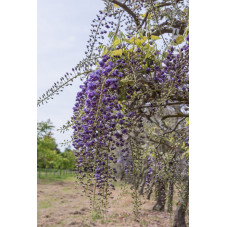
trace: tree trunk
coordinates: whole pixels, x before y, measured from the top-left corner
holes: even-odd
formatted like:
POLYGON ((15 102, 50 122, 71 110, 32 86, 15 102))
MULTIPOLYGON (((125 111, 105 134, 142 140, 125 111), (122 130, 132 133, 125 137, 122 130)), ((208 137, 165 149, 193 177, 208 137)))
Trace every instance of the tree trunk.
POLYGON ((148 190, 147 199, 150 200, 151 195, 153 191, 152 189, 153 183, 149 188, 148 190))
POLYGON ((148 169, 146 169, 143 174, 142 182, 140 187, 139 194, 142 195, 143 195, 143 193, 145 185, 148 172, 148 169))
POLYGON ((172 211, 172 205, 173 197, 174 185, 172 181, 170 179, 169 185, 168 200, 168 212, 171 213, 172 211))
POLYGON ((189 181, 188 176, 185 183, 185 189, 183 191, 182 196, 179 200, 177 204, 177 208, 175 212, 174 222, 173 227, 187 227, 185 220, 185 215, 188 203, 189 191, 189 181))
POLYGON ((153 208, 153 210, 158 211, 164 211, 166 197, 165 190, 165 183, 163 179, 161 178, 159 178, 157 184, 157 202, 153 208))

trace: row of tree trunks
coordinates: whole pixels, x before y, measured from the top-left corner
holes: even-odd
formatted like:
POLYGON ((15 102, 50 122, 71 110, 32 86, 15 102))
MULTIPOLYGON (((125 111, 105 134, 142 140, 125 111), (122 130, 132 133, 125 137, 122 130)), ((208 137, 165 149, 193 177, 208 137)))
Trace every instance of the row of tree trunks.
MULTIPOLYGON (((174 182, 172 178, 170 176, 170 179, 166 179, 162 176, 156 176, 156 183, 155 183, 151 184, 149 188, 147 190, 147 199, 150 200, 151 195, 153 191, 153 186, 155 185, 156 199, 156 203, 153 208, 154 211, 164 211, 166 201, 168 202, 167 207, 167 212, 172 213, 173 202, 174 186, 174 182), (167 195, 166 191, 168 185, 168 193, 167 195), (167 185, 165 180, 169 180, 167 185)), ((175 210, 174 217, 174 222, 173 227, 186 227, 185 217, 188 204, 189 188, 189 183, 188 176, 185 175, 183 181, 184 189, 179 200, 177 204, 177 209, 175 210)), ((148 168, 145 167, 142 172, 138 177, 137 182, 137 189, 139 190, 139 194, 142 195, 144 194, 144 187, 145 189, 146 180, 148 172, 148 168)), ((124 168, 122 165, 120 168, 121 175, 120 173, 120 178, 122 181, 125 177, 125 173, 124 168)), ((131 183, 131 178, 129 178, 127 183, 131 183)), ((169 174, 172 175, 174 174, 169 174)))
MULTIPOLYGON (((185 183, 184 181, 184 189, 180 198, 177 204, 177 208, 174 215, 174 222, 173 227, 187 227, 185 219, 186 212, 188 204, 189 190, 189 183, 187 179, 185 183)), ((161 178, 159 178, 157 184, 157 201, 153 208, 153 210, 158 211, 164 211, 166 198, 165 187, 165 183, 163 179, 161 178)), ((168 212, 172 213, 172 208, 173 192, 174 186, 172 182, 169 182, 168 204, 168 212)), ((150 200, 150 196, 149 194, 149 198, 150 200)))

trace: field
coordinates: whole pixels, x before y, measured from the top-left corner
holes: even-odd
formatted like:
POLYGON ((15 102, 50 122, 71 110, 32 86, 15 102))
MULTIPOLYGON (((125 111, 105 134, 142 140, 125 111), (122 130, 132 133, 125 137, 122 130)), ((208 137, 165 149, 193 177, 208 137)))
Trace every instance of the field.
POLYGON ((71 176, 51 176, 38 179, 38 186, 37 190, 38 204, 37 213, 38 219, 38 227, 72 226, 85 227, 99 226, 112 227, 138 227, 142 226, 153 227, 166 227, 171 226, 173 220, 173 216, 166 212, 160 212, 152 211, 152 207, 156 203, 152 197, 150 201, 145 198, 141 197, 142 203, 141 209, 140 222, 135 222, 132 212, 133 208, 131 196, 131 192, 128 188, 122 193, 120 186, 117 186, 115 191, 113 193, 113 198, 111 201, 111 206, 105 220, 97 215, 90 213, 89 206, 89 199, 81 194, 79 189, 75 189, 74 184, 74 178, 71 176))

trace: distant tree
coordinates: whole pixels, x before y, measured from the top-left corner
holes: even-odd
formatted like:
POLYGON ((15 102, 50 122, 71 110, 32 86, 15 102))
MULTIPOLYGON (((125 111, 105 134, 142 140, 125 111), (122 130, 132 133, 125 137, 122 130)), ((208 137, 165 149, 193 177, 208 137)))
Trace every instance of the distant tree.
POLYGON ((50 119, 49 118, 46 122, 42 122, 44 121, 37 123, 37 133, 38 137, 48 136, 49 134, 49 136, 53 134, 52 133, 51 130, 54 129, 53 123, 52 123, 50 119))
POLYGON ((61 168, 62 166, 62 155, 61 154, 57 154, 55 157, 55 158, 53 162, 53 168, 56 169, 63 169, 61 168))
POLYGON ((57 151, 57 145, 54 138, 52 136, 52 131, 51 131, 54 127, 52 122, 51 122, 49 118, 46 122, 39 122, 37 125, 37 167, 40 168, 52 168, 55 157, 58 152, 57 151))
POLYGON ((46 122, 41 122, 37 123, 37 167, 40 168, 45 168, 66 169, 74 169, 75 167, 75 158, 74 151, 69 147, 65 148, 64 152, 61 152, 59 148, 58 148, 54 138, 53 139, 52 129, 54 128, 53 124, 49 118, 46 122))
POLYGON ((66 148, 64 152, 63 151, 62 155, 68 162, 66 168, 67 169, 74 169, 75 167, 75 155, 73 149, 72 151, 70 147, 69 147, 67 148, 66 148))

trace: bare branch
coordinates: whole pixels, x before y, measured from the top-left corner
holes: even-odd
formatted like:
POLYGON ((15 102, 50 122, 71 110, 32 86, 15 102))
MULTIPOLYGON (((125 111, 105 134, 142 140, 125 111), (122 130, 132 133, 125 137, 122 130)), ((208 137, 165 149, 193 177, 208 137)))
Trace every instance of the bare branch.
POLYGON ((119 6, 125 10, 128 14, 132 16, 138 28, 140 25, 140 23, 138 18, 134 12, 126 5, 118 1, 114 0, 108 0, 111 2, 118 5, 119 6))
POLYGON ((183 117, 189 117, 189 115, 187 114, 179 114, 181 113, 174 115, 169 115, 163 116, 161 120, 166 120, 164 119, 170 118, 183 117))
POLYGON ((170 131, 163 133, 163 137, 166 133, 167 134, 174 132, 177 128, 180 123, 184 120, 186 119, 184 118, 183 118, 179 121, 178 121, 174 128, 175 129, 173 129, 170 131))
MULTIPOLYGON (((161 3, 163 4, 158 4, 160 5, 156 6, 156 8, 160 8, 166 6, 172 5, 172 3, 161 3)), ((176 4, 184 1, 182 0, 176 0, 175 4, 176 2, 176 4)))

